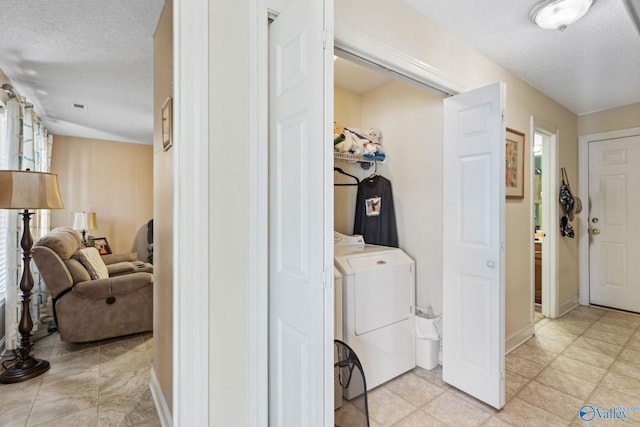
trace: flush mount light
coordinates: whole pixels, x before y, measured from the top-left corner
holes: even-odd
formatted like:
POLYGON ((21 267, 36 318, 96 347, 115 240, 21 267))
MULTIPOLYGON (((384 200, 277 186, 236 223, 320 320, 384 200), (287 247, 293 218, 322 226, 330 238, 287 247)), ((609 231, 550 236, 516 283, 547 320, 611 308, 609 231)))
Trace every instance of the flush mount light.
POLYGON ((596 0, 546 0, 535 6, 531 11, 529 16, 532 21, 543 29, 556 29, 562 31, 585 15, 596 0))

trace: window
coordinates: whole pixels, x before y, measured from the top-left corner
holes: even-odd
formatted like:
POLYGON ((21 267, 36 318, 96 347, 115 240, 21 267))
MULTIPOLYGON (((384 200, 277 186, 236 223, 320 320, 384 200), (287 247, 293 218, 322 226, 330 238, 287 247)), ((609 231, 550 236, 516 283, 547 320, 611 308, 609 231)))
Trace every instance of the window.
MULTIPOLYGON (((4 302, 6 294, 6 285, 8 277, 7 259, 8 247, 8 231, 9 211, 5 210, 0 210, 0 305, 4 302)), ((0 169, 9 169, 9 163, 7 130, 6 121, 7 121, 6 108, 0 103, 0 169)))

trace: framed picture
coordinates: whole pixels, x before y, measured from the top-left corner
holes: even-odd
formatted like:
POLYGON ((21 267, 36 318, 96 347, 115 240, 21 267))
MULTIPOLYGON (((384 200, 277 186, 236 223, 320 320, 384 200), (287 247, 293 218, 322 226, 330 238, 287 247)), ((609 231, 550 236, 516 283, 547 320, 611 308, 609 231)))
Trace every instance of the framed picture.
POLYGON ((505 176, 506 189, 505 193, 507 199, 524 199, 524 161, 525 139, 524 133, 506 127, 506 163, 505 176))
POLYGON ((106 238, 107 237, 97 237, 99 238, 94 238, 92 241, 92 245, 96 248, 97 248, 100 255, 112 254, 112 251, 110 247, 106 238))
POLYGON ((170 95, 165 102, 162 107, 162 135, 163 151, 167 151, 173 144, 172 125, 172 98, 170 95))

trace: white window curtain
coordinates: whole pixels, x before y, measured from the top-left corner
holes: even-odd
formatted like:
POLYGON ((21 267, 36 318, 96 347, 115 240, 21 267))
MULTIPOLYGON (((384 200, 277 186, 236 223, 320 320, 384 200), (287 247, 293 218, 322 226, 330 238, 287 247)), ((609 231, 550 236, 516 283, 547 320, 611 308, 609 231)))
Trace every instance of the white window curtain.
MULTIPOLYGON (((7 277, 8 277, 7 255, 9 215, 9 211, 5 210, 0 210, 0 306, 5 303, 7 277)), ((7 112, 5 103, 0 100, 0 169, 9 169, 9 165, 8 158, 9 158, 7 142, 7 112)))
MULTIPOLYGON (((27 169, 44 172, 50 172, 52 139, 36 116, 32 105, 23 98, 12 97, 6 103, 6 122, 4 134, 4 151, 6 155, 6 161, 0 168, 4 169, 23 170, 27 169)), ((0 237, 0 260, 5 256, 6 295, 5 322, 5 346, 7 350, 14 350, 18 344, 18 324, 21 314, 21 304, 19 304, 19 285, 22 266, 20 239, 22 232, 22 220, 16 211, 5 211, 6 227, 0 222, 0 232, 6 243, 2 247, 3 238, 0 237)), ((31 265, 34 278, 31 312, 34 323, 34 330, 38 329, 41 308, 46 294, 46 289, 34 264, 31 265)), ((31 226, 32 235, 35 241, 49 231, 49 210, 40 210, 32 217, 31 226)))

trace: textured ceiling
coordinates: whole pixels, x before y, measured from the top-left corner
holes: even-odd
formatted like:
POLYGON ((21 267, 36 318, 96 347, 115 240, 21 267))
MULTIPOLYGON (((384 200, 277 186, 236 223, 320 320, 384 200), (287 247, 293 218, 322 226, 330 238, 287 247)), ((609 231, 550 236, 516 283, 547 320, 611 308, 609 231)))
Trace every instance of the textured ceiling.
MULTIPOLYGON (((509 70, 570 110, 579 115, 634 103, 640 102, 640 30, 635 25, 624 0, 597 0, 585 17, 563 31, 540 29, 531 22, 528 16, 531 8, 540 1, 534 0, 403 0, 409 5, 432 21, 454 33, 486 56, 509 70)), ((640 0, 628 0, 629 5, 640 12, 640 0)))
POLYGON ((58 134, 151 144, 153 136, 153 35, 165 0, 0 0, 0 13, 2 20, 0 27, 0 67, 20 94, 28 98, 50 132, 58 134), (73 103, 87 105, 83 111, 74 108, 73 103))
MULTIPOLYGON (((13 83, 18 92, 29 99, 49 130, 56 134, 151 144, 153 132, 153 36, 164 0, 0 0, 0 67, 13 83), (87 105, 84 110, 74 109, 73 104, 87 105)), ((640 31, 635 27, 623 0, 598 0, 587 16, 563 32, 537 29, 529 20, 528 15, 536 0, 403 0, 431 20, 456 34, 488 57, 497 62, 577 114, 607 109, 640 101, 640 31)), ((362 76, 351 82, 346 78, 338 84, 366 92, 365 83, 375 87, 381 84, 374 72, 371 80, 362 76)), ((627 0, 632 4, 640 11, 640 0, 627 0)), ((341 74, 341 65, 337 64, 336 73, 341 74)))

